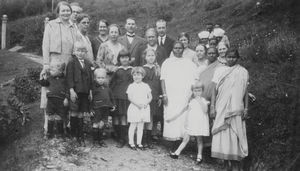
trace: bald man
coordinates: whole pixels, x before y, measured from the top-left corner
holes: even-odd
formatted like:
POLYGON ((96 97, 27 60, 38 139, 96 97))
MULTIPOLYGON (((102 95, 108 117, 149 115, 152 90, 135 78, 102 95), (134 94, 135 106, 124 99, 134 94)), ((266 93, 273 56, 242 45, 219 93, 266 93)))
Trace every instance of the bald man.
POLYGON ((144 58, 143 53, 148 47, 148 49, 152 49, 157 53, 156 60, 160 67, 161 66, 165 59, 168 58, 167 52, 165 50, 162 46, 158 45, 157 38, 157 34, 156 29, 152 28, 148 28, 145 35, 146 41, 147 43, 142 46, 138 49, 138 58, 136 58, 135 65, 138 66, 142 66, 147 63, 146 62, 144 58))

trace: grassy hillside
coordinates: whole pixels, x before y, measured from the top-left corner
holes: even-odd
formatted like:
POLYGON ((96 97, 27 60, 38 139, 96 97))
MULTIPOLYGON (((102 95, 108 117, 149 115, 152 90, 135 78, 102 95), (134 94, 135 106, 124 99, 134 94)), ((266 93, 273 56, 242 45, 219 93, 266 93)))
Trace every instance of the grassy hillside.
MULTIPOLYGON (((146 28, 153 25, 155 20, 159 18, 165 18, 168 22, 168 31, 172 37, 176 38, 179 32, 184 31, 191 33, 193 46, 197 40, 197 33, 203 29, 206 22, 220 23, 225 30, 232 45, 239 48, 242 56, 241 64, 247 68, 250 74, 250 92, 256 96, 257 100, 250 105, 250 112, 251 117, 247 122, 250 153, 246 163, 254 169, 283 169, 292 170, 296 169, 300 159, 299 112, 299 70, 300 62, 296 52, 299 42, 299 33, 297 29, 299 25, 298 18, 299 1, 293 0, 288 1, 280 0, 190 0, 183 1, 179 0, 77 0, 92 17, 91 34, 97 34, 97 21, 103 18, 107 19, 112 23, 123 25, 127 17, 134 16, 137 20, 139 34, 143 35, 146 28)), ((40 47, 43 29, 43 20, 46 15, 21 19, 10 23, 10 44, 20 43, 28 46, 28 50, 40 51, 40 47)))

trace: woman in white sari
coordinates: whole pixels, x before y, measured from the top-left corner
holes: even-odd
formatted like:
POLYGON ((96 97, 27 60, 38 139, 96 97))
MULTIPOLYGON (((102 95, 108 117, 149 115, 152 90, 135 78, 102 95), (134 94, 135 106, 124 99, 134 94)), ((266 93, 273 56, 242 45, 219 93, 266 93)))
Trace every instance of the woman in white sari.
MULTIPOLYGON (((164 111, 164 116, 165 120, 179 113, 188 103, 191 96, 191 87, 195 80, 196 66, 191 60, 182 56, 184 47, 180 41, 174 42, 173 51, 174 56, 166 59, 162 65, 161 72, 161 79, 163 96, 164 106, 165 106, 164 111)), ((175 141, 180 140, 183 136, 183 126, 185 118, 185 113, 173 121, 164 123, 163 138, 169 141, 175 141)))
POLYGON ((213 79, 213 82, 217 85, 213 92, 211 110, 212 115, 216 114, 212 130, 212 146, 211 153, 212 157, 222 159, 228 161, 228 166, 232 166, 234 170, 238 168, 238 162, 248 155, 248 147, 246 133, 245 120, 244 120, 247 114, 248 106, 248 98, 247 87, 249 78, 248 71, 243 67, 237 64, 236 63, 239 57, 238 51, 233 49, 228 51, 226 58, 226 66, 219 67, 215 72, 213 79))

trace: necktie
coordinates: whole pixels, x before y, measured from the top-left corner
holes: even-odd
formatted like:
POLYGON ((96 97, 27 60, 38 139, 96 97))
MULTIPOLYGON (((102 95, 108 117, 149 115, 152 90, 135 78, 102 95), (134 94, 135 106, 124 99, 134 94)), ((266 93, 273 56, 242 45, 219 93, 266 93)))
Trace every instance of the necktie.
POLYGON ((84 67, 84 60, 79 60, 82 67, 83 69, 84 67))
POLYGON ((159 41, 159 45, 162 45, 162 37, 160 37, 159 41))

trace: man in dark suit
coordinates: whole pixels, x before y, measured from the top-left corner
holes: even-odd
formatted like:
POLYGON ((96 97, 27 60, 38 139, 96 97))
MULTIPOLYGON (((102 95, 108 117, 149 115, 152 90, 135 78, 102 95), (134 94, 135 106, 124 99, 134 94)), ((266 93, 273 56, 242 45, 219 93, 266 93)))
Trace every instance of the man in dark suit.
POLYGON ((147 42, 141 37, 136 35, 135 33, 136 29, 136 25, 135 20, 134 18, 128 18, 125 25, 126 33, 125 35, 119 37, 118 41, 127 48, 130 54, 131 60, 134 64, 135 63, 134 60, 139 57, 137 55, 139 47, 145 44, 147 42))
POLYGON ((173 39, 166 35, 166 31, 167 27, 166 25, 166 21, 162 19, 161 19, 156 22, 156 29, 158 33, 158 44, 163 47, 164 47, 166 51, 168 56, 169 56, 173 48, 173 45, 175 41, 173 39))
POLYGON ((152 49, 156 52, 157 56, 156 55, 156 60, 159 66, 161 66, 165 59, 169 57, 167 54, 167 53, 163 47, 158 45, 157 40, 157 33, 155 29, 154 28, 150 28, 148 29, 147 29, 145 37, 147 42, 147 44, 145 44, 138 49, 138 56, 135 61, 135 65, 138 66, 142 66, 145 64, 146 64, 145 58, 143 54, 143 52, 147 49, 152 49))

